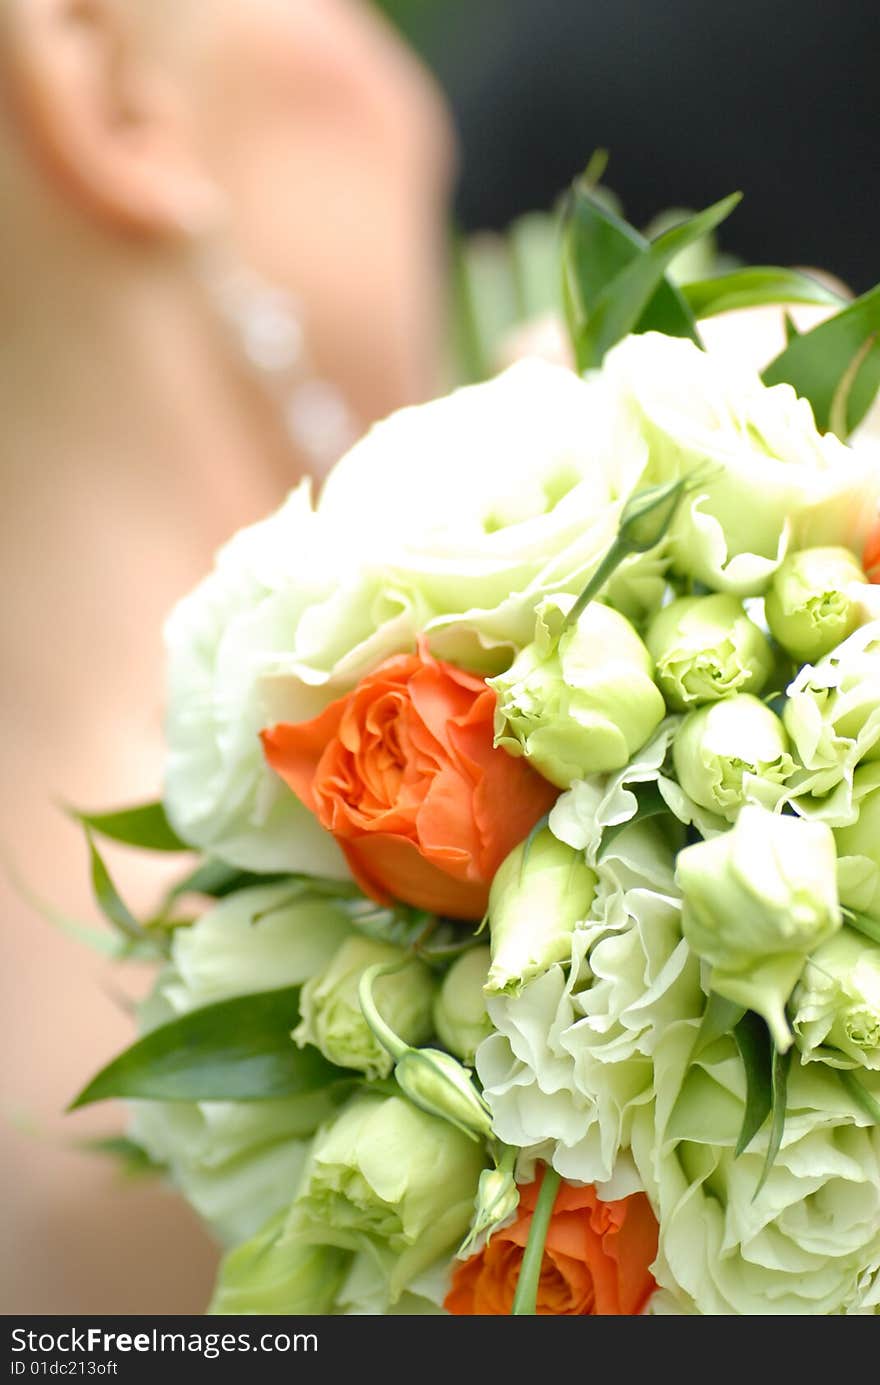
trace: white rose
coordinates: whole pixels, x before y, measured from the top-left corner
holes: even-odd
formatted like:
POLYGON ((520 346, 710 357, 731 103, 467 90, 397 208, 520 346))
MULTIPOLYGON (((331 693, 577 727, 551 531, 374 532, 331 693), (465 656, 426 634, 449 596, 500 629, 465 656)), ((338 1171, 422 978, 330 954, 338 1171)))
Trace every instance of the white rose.
MULTIPOLYGON (((847 1094, 837 1072, 818 1063, 792 1065, 788 1086, 788 1112, 780 1151, 762 1190, 756 1194, 767 1151, 768 1131, 766 1125, 738 1159, 734 1153, 745 1110, 745 1071, 732 1037, 721 1038, 692 1062, 697 1023, 670 1025, 654 1051, 656 1107, 639 1110, 634 1128, 633 1155, 660 1224, 659 1254, 653 1270, 659 1286, 674 1296, 683 1311, 709 1315, 819 1315, 875 1313, 880 1287, 880 1129, 847 1094)), ((859 1074, 876 1098, 880 1092, 877 1074, 859 1074)))
MULTIPOLYGON (((332 471, 321 498, 318 512, 368 546, 383 583, 415 595, 427 612, 425 623, 432 649, 440 656, 486 672, 506 667, 512 651, 532 640, 535 606, 544 595, 581 590, 615 538, 620 511, 645 467, 646 446, 636 426, 616 404, 601 378, 587 383, 566 368, 528 358, 486 384, 459 389, 446 398, 399 412, 372 430, 332 471)), ((618 574, 613 598, 640 610, 663 593, 662 568, 640 565, 618 574)))
POLYGON ((681 505, 672 529, 673 565, 717 590, 747 595, 761 594, 789 549, 842 544, 859 552, 876 514, 880 476, 872 454, 851 450, 832 435, 818 433, 809 404, 785 384, 768 389, 751 370, 700 350, 690 341, 649 333, 626 338, 607 355, 602 372, 634 414, 651 450, 647 479, 659 483, 704 467, 707 480, 681 505))

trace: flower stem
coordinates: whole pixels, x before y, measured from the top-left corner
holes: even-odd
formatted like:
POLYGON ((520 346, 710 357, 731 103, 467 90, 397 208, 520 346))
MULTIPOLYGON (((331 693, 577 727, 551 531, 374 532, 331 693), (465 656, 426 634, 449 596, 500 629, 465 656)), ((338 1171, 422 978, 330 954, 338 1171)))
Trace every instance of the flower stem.
POLYGON ((373 993, 373 984, 380 977, 401 970, 406 963, 406 959, 402 962, 374 965, 366 969, 360 980, 358 992, 361 1011, 370 1029, 377 1040, 397 1062, 409 1051, 409 1047, 383 1020, 377 1009, 373 993))
POLYGON ((521 1266, 512 1308, 511 1315, 536 1315, 537 1294, 547 1233, 561 1178, 554 1168, 546 1166, 532 1219, 527 1243, 521 1266))
POLYGON ((569 628, 575 624, 588 605, 595 598, 631 551, 629 547, 618 538, 613 543, 585 588, 581 593, 565 620, 565 627, 569 628))

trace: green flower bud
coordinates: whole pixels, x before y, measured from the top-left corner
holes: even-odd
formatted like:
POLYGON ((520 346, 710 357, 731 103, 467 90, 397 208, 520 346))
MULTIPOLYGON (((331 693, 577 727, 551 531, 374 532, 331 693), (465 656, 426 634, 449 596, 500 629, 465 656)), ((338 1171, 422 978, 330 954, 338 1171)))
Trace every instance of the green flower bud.
POLYGON ((473 1140, 489 1137, 492 1129, 489 1109, 471 1079, 470 1072, 448 1054, 434 1049, 419 1049, 408 1046, 380 1015, 374 999, 374 984, 387 968, 379 963, 362 973, 359 986, 359 999, 362 1012, 375 1037, 395 1061, 394 1074, 398 1085, 414 1103, 424 1111, 447 1121, 473 1140))
POLYGON ((775 574, 765 598, 766 618, 771 631, 778 642, 798 663, 811 662, 827 654, 850 635, 862 621, 863 609, 859 600, 858 584, 866 585, 866 578, 854 555, 846 548, 829 547, 803 550, 787 557, 775 574))
POLYGON ((310 1244, 284 1234, 288 1214, 286 1210, 271 1219, 256 1235, 227 1254, 221 1262, 213 1295, 208 1311, 208 1315, 329 1315, 351 1258, 345 1251, 333 1246, 310 1244))
POLYGON ((459 1259, 466 1259, 499 1228, 514 1216, 519 1206, 520 1192, 513 1173, 516 1151, 512 1151, 497 1167, 484 1170, 480 1177, 472 1227, 458 1253, 459 1259))
POLYGON ((490 949, 486 947, 471 948, 456 960, 447 975, 434 1004, 434 1026, 438 1037, 448 1050, 470 1067, 473 1063, 477 1047, 493 1030, 488 1016, 483 988, 486 984, 490 960, 490 949))
POLYGON ((793 1029, 804 1061, 818 1060, 840 1068, 862 1067, 880 1071, 880 948, 849 928, 845 928, 815 951, 809 961, 794 997, 793 1029))
POLYGON ((450 1123, 473 1140, 488 1138, 492 1133, 491 1112, 473 1082, 469 1071, 450 1055, 439 1049, 411 1049, 398 1060, 394 1075, 398 1085, 414 1104, 427 1113, 450 1123))
POLYGON ((700 477, 682 477, 672 481, 650 487, 635 493, 627 502, 622 513, 618 531, 618 540, 630 552, 646 552, 660 543, 667 534, 683 497, 697 487, 700 477))
POLYGON ((310 1163, 294 1205, 301 1237, 354 1250, 372 1249, 377 1256, 389 1251, 397 1258, 390 1275, 390 1294, 393 1302, 414 1278, 444 1254, 451 1254, 468 1229, 479 1178, 485 1164, 484 1149, 446 1122, 428 1115, 401 1097, 384 1097, 369 1092, 354 1098, 316 1138, 310 1163))
POLYGON ((841 900, 847 906, 880 921, 880 763, 874 762, 857 768, 853 777, 853 800, 858 812, 857 820, 850 826, 836 829, 834 833, 838 852, 838 881, 841 900))
POLYGON ((587 606, 577 621, 566 629, 565 618, 573 603, 571 597, 552 597, 538 606, 535 641, 524 649, 507 672, 489 681, 497 695, 495 742, 511 754, 527 756, 544 777, 563 789, 589 774, 620 769, 649 738, 665 715, 664 701, 653 679, 653 663, 644 645, 627 618, 597 601, 587 606))
POLYGON ((766 808, 775 808, 783 798, 785 781, 796 767, 788 749, 788 739, 780 719, 757 698, 744 694, 699 708, 688 715, 677 730, 673 746, 673 759, 678 782, 694 802, 732 821, 743 804, 749 801, 761 803, 766 808))
POLYGON ((790 1047, 791 1037, 784 1009, 800 977, 806 957, 841 928, 841 913, 837 893, 834 839, 826 824, 776 815, 757 805, 745 806, 730 831, 682 850, 677 859, 677 878, 684 898, 682 930, 693 951, 712 967, 710 989, 764 1017, 780 1052, 790 1047))
POLYGON ((531 841, 520 844, 504 861, 495 876, 490 890, 489 915, 492 963, 486 985, 486 994, 518 994, 526 982, 546 972, 553 964, 570 960, 572 935, 577 924, 587 917, 596 891, 597 875, 586 865, 583 853, 558 840, 549 828, 543 828, 531 841))
POLYGON ((670 708, 681 711, 728 697, 737 692, 761 693, 773 666, 773 654, 768 641, 760 629, 746 615, 739 600, 726 594, 680 598, 659 611, 647 631, 646 644, 656 664, 656 679, 670 708))
POLYGON ((360 978, 370 966, 400 963, 399 968, 379 977, 375 984, 375 1000, 383 1017, 406 1044, 420 1044, 432 1034, 432 1011, 435 987, 430 969, 400 948, 365 937, 355 936, 344 941, 328 965, 304 986, 301 995, 301 1021, 292 1036, 300 1047, 313 1043, 331 1063, 362 1072, 370 1079, 389 1076, 394 1061, 375 1037, 361 1011, 358 994, 360 978))

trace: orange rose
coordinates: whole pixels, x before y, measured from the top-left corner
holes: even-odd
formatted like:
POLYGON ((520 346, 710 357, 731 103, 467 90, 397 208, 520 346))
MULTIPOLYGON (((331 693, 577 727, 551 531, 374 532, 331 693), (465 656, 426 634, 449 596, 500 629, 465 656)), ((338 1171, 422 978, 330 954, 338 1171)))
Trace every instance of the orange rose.
POLYGON ((468 919, 480 919, 487 909, 489 885, 501 862, 551 806, 559 792, 523 761, 493 748, 495 695, 482 679, 435 660, 422 648, 417 654, 392 657, 365 678, 351 694, 335 702, 311 722, 278 725, 261 734, 267 761, 340 844, 355 878, 367 894, 384 904, 397 899, 433 912, 468 919))
POLYGON ((880 521, 878 521, 871 533, 865 546, 863 557, 863 567, 870 581, 875 584, 880 584, 880 521))
MULTIPOLYGON (((657 1253, 658 1227, 646 1195, 638 1193, 617 1201, 600 1202, 594 1189, 561 1183, 547 1235, 535 1309, 539 1315, 639 1315, 656 1286, 650 1268, 657 1253)), ((517 1219, 509 1226, 495 1232, 486 1247, 457 1268, 444 1306, 453 1315, 510 1315, 540 1184, 540 1180, 522 1188, 517 1219)))

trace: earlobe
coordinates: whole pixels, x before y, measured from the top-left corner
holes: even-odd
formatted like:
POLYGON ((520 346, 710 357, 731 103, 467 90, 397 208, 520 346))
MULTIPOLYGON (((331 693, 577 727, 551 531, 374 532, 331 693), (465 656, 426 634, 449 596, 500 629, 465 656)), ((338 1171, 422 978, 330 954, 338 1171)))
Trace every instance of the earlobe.
POLYGON ((8 54, 15 116, 25 138, 60 192, 86 212, 118 230, 169 238, 191 233, 195 224, 209 222, 219 198, 203 176, 188 145, 183 94, 144 47, 136 23, 120 0, 10 0, 8 54))

